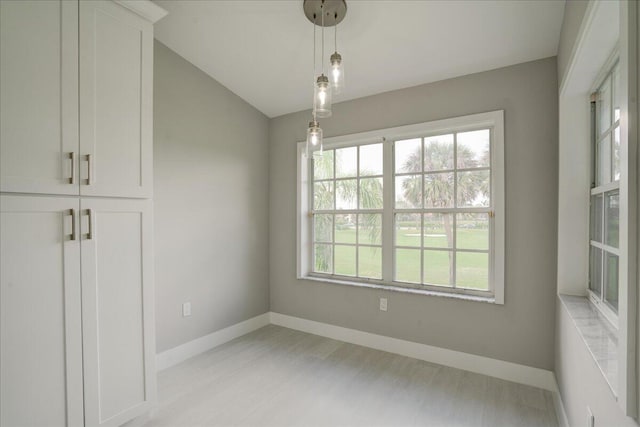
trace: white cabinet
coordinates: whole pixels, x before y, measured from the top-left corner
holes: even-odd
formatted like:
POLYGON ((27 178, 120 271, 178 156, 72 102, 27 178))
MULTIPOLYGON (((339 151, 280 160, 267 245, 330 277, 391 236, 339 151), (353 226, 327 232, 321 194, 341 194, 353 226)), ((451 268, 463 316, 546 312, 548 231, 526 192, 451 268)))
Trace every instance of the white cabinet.
POLYGON ((109 0, 80 2, 80 112, 81 172, 82 180, 80 189, 81 195, 135 197, 152 197, 152 114, 153 28, 151 22, 109 0))
POLYGON ((1 426, 117 426, 148 411, 155 400, 155 341, 153 307, 152 201, 148 200, 90 199, 2 195, 0 199, 1 254, 1 305, 0 340, 2 385, 0 399, 1 426))
POLYGON ((11 192, 63 194, 78 194, 77 163, 79 158, 78 117, 78 1, 39 1, 0 1, 0 191, 11 192))
POLYGON ((74 0, 26 1, 0 1, 0 348, 0 426, 118 426, 149 410, 155 399, 155 339, 153 315, 152 172, 152 105, 153 23, 167 13, 149 0, 80 1, 74 0))
POLYGON ((0 375, 2 379, 0 394, 0 426, 80 426, 83 422, 83 394, 79 223, 79 202, 77 198, 56 198, 13 196, 0 196, 0 313, 0 375))
POLYGON ((155 354, 153 313, 152 222, 152 208, 150 200, 125 200, 81 199, 82 259, 82 298, 85 396, 85 418, 88 426, 116 426, 147 411, 155 398, 155 354))
POLYGON ((152 149, 153 23, 136 12, 153 13, 157 18, 160 8, 148 2, 134 1, 116 3, 109 0, 81 1, 62 0, 46 1, 0 1, 0 160, 0 191, 5 192, 144 198, 152 197, 152 149))

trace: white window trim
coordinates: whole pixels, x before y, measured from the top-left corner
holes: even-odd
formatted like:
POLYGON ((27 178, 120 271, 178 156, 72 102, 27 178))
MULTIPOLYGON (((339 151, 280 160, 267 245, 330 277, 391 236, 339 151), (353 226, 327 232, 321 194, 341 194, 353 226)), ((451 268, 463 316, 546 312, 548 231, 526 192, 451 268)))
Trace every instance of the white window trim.
MULTIPOLYGON (((459 289, 455 290, 425 285, 412 285, 384 280, 369 280, 357 278, 327 277, 311 273, 310 255, 312 250, 312 228, 309 187, 310 162, 306 156, 306 141, 297 143, 297 198, 296 213, 297 223, 296 274, 298 279, 318 280, 326 282, 397 291, 451 297, 500 304, 504 304, 505 226, 505 191, 504 134, 504 110, 487 112, 411 125, 328 138, 324 138, 323 144, 326 149, 332 149, 374 142, 384 142, 383 166, 385 178, 384 192, 385 208, 393 210, 393 186, 386 184, 392 180, 392 141, 417 137, 484 128, 491 128, 492 133, 491 160, 491 202, 493 239, 489 254, 492 266, 489 280, 490 292, 477 292, 459 289)), ((393 271, 393 215, 384 215, 383 220, 383 271, 393 271)))

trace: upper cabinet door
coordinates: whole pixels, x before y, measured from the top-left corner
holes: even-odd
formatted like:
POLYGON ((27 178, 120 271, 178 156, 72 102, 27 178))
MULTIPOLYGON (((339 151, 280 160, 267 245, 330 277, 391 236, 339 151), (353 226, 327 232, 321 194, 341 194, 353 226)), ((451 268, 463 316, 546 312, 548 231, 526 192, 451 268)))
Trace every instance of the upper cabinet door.
POLYGON ((78 152, 78 1, 0 1, 0 191, 7 192, 42 193, 69 195, 78 194, 79 189, 77 176, 78 152))
POLYGON ((2 315, 0 326, 0 426, 83 426, 83 400, 80 259, 78 199, 16 196, 0 196, 0 311, 2 315))
POLYGON ((104 196, 146 198, 152 197, 152 104, 153 28, 151 23, 132 11, 110 1, 80 1, 80 144, 81 148, 80 171, 80 194, 86 196, 104 196))

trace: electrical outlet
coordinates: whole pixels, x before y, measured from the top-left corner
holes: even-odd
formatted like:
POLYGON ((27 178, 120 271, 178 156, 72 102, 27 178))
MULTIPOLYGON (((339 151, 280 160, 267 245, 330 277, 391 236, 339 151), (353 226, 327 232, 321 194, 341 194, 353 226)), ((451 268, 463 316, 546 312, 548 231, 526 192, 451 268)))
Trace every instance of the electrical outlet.
POLYGON ((185 317, 191 316, 191 303, 189 302, 185 302, 182 306, 182 316, 185 317))
POLYGON ((587 406, 587 427, 595 427, 595 418, 590 408, 590 407, 587 406))
POLYGON ((387 298, 380 298, 379 301, 379 309, 382 311, 387 311, 388 303, 387 298))

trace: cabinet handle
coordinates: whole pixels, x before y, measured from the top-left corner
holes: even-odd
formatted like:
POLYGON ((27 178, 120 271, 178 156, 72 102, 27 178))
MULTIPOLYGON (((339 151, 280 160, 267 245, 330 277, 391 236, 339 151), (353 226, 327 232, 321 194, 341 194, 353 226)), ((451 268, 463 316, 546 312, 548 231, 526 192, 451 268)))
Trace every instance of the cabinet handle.
POLYGON ((75 184, 76 176, 76 153, 74 152, 70 152, 68 157, 71 161, 71 175, 69 179, 69 183, 71 184, 75 184))
POLYGON ((87 162, 87 176, 86 185, 92 185, 92 155, 88 153, 85 157, 85 158, 87 162))
POLYGON ((92 240, 94 235, 93 230, 93 210, 91 209, 87 209, 86 212, 88 216, 88 232, 86 235, 86 240, 92 240))
POLYGON ((76 228, 76 217, 75 210, 70 208, 68 212, 71 216, 72 223, 70 239, 71 241, 75 241, 77 239, 76 228))

